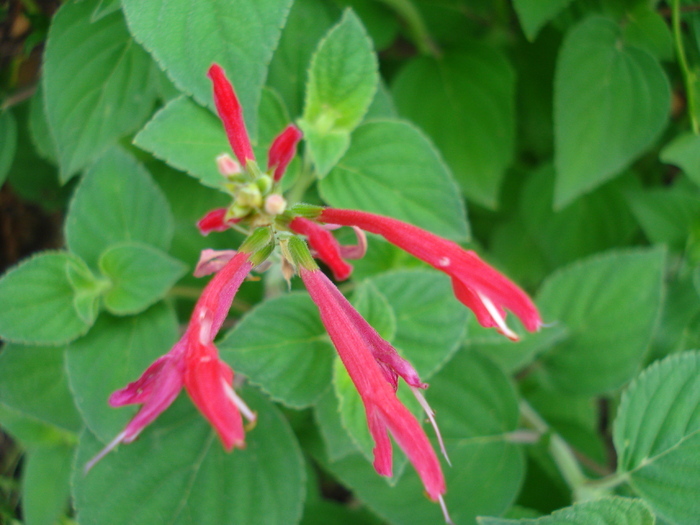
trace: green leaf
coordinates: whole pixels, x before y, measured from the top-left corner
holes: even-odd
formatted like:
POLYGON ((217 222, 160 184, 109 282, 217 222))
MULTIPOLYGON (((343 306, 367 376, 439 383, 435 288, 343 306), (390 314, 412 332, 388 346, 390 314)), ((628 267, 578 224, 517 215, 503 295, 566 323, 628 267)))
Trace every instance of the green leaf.
POLYGON ((38 154, 44 159, 54 164, 58 164, 58 154, 56 148, 56 144, 50 131, 44 104, 43 84, 39 84, 36 91, 31 100, 28 125, 32 142, 38 154))
POLYGON ((554 512, 553 514, 535 519, 508 519, 485 517, 479 517, 477 521, 479 525, 515 525, 519 524, 540 525, 654 525, 656 521, 654 516, 647 505, 643 500, 618 497, 609 497, 593 501, 586 501, 554 512))
POLYGON ((700 185, 700 136, 692 133, 686 133, 678 136, 665 147, 660 153, 660 157, 663 162, 675 165, 681 168, 683 171, 695 184, 700 185))
POLYGON ((171 101, 155 115, 153 119, 134 137, 134 143, 172 166, 197 178, 205 185, 215 188, 221 188, 224 180, 217 168, 216 156, 230 151, 230 147, 220 120, 209 111, 193 102, 190 98, 182 96, 171 101))
POLYGON ((75 445, 62 445, 51 447, 37 447, 30 450, 26 455, 22 480, 22 487, 23 491, 22 506, 24 521, 25 525, 54 525, 65 514, 68 504, 70 493, 70 482, 71 466, 75 450, 75 445))
POLYGON ((611 20, 594 16, 585 20, 571 30, 565 39, 557 63, 555 78, 555 163, 557 174, 554 203, 556 209, 562 209, 573 200, 619 174, 654 142, 665 126, 670 110, 670 89, 668 80, 658 61, 642 49, 625 44, 619 27, 611 20))
POLYGON ((311 58, 321 38, 327 33, 337 18, 337 9, 332 5, 321 0, 296 0, 293 4, 270 65, 267 81, 283 98, 291 114, 295 118, 301 114, 304 100, 304 90, 311 58))
POLYGON ((88 335, 70 344, 66 349, 66 367, 75 402, 88 427, 105 442, 114 438, 123 428, 136 411, 136 407, 112 409, 107 403, 110 393, 136 380, 155 359, 169 350, 177 337, 177 320, 173 311, 160 302, 148 310, 136 316, 116 318, 103 313, 88 335))
POLYGON ((499 190, 505 171, 513 158, 515 143, 515 74, 506 57, 499 50, 484 46, 473 46, 465 50, 445 53, 439 60, 427 57, 413 59, 398 74, 391 89, 400 113, 415 122, 434 140, 467 196, 487 208, 497 208, 499 190))
POLYGON ((235 371, 244 374, 255 384, 259 385, 275 400, 295 408, 301 408, 314 404, 327 388, 331 379, 331 369, 334 351, 322 324, 316 307, 307 294, 292 293, 264 302, 244 317, 219 345, 222 357, 231 364, 235 371))
POLYGON ((0 403, 0 416, 3 431, 10 434, 26 448, 30 448, 46 446, 55 446, 61 444, 73 444, 77 443, 77 435, 72 432, 69 432, 13 409, 6 406, 0 403))
POLYGON ((75 407, 68 385, 62 349, 54 347, 34 347, 6 344, 0 354, 0 403, 27 416, 70 432, 78 432, 82 426, 82 421, 75 407))
POLYGON ((357 287, 352 299, 352 304, 356 309, 372 326, 379 334, 383 338, 390 341, 396 336, 397 325, 397 321, 395 313, 386 296, 382 294, 372 280, 366 280, 357 287))
POLYGON ((661 14, 647 5, 640 5, 627 13, 628 19, 624 27, 624 39, 626 43, 645 50, 660 60, 672 60, 674 55, 673 38, 669 25, 661 14))
POLYGON ((95 319, 82 319, 74 303, 75 293, 68 276, 69 269, 74 268, 82 272, 88 272, 84 262, 74 255, 64 252, 45 252, 23 262, 6 273, 0 280, 0 302, 3 306, 0 310, 0 336, 9 341, 31 344, 51 344, 56 345, 68 342, 87 332, 95 319))
POLYGON ((69 249, 84 259, 91 267, 96 268, 100 256, 104 250, 113 244, 124 241, 138 241, 165 250, 169 248, 173 233, 173 219, 166 199, 147 171, 129 155, 117 148, 108 152, 88 171, 75 192, 66 221, 65 234, 69 249))
POLYGON ((334 462, 358 451, 358 447, 348 433, 341 420, 339 402, 334 388, 329 388, 325 392, 317 401, 314 407, 314 417, 322 436, 326 455, 331 462, 334 462))
POLYGON ((13 115, 8 111, 2 111, 0 114, 0 186, 3 184, 8 174, 14 158, 17 145, 17 126, 13 115))
POLYGON ((291 4, 291 0, 259 0, 252 2, 245 0, 213 0, 193 3, 189 0, 156 0, 145 3, 140 0, 122 0, 122 6, 130 29, 136 40, 150 52, 180 90, 194 97, 199 103, 213 108, 211 83, 206 74, 212 63, 218 63, 226 71, 242 104, 248 129, 255 137, 257 109, 267 68, 291 4))
POLYGON ((568 337, 552 348, 541 360, 542 372, 558 388, 572 393, 594 395, 614 390, 632 378, 637 371, 653 334, 661 307, 665 252, 661 249, 639 249, 626 251, 610 252, 574 263, 551 275, 544 283, 536 299, 545 321, 561 324, 568 330, 568 337))
POLYGON ((109 247, 100 256, 99 265, 103 275, 109 278, 111 286, 104 296, 104 304, 108 311, 116 315, 136 314, 144 310, 164 297, 167 292, 188 269, 183 263, 163 252, 146 244, 128 243, 120 243, 109 247))
POLYGON ((514 7, 519 19, 524 33, 530 41, 534 40, 542 27, 548 22, 554 18, 565 8, 571 3, 571 0, 513 0, 514 7))
POLYGON ((305 133, 306 141, 320 176, 325 176, 346 150, 349 145, 349 133, 359 124, 370 105, 378 85, 378 66, 371 42, 362 24, 352 10, 347 9, 340 22, 334 26, 320 43, 312 58, 307 85, 304 112, 300 125, 305 133))
MULTIPOLYGON (((73 475, 74 498, 80 523, 84 525, 150 525, 154 523, 216 525, 236 525, 256 523, 274 525, 293 525, 300 520, 305 493, 305 473, 302 455, 293 433, 285 419, 271 403, 251 388, 242 390, 241 395, 258 416, 257 425, 246 436, 246 448, 226 453, 207 423, 193 409, 189 401, 177 402, 134 442, 107 456, 86 476, 79 467, 73 475)), ((76 465, 83 465, 104 446, 92 434, 86 432, 81 436, 76 465)))
POLYGON ((99 0, 98 4, 95 8, 91 17, 91 22, 94 22, 120 9, 121 5, 120 0, 99 0))
POLYGON ((622 181, 614 181, 579 199, 562 210, 554 211, 553 206, 555 175, 551 165, 546 165, 530 175, 524 184, 519 205, 519 221, 524 223, 528 232, 542 252, 550 268, 555 268, 592 254, 628 244, 632 241, 638 227, 633 215, 628 210, 623 192, 625 186, 622 181))
POLYGON ((333 206, 358 209, 390 216, 416 225, 448 238, 464 241, 469 235, 464 206, 448 170, 437 152, 421 132, 407 122, 386 120, 365 123, 354 132, 351 146, 341 161, 326 178, 321 181, 319 187, 323 199, 333 206))
POLYGON ((65 182, 92 162, 121 137, 137 129, 148 116, 156 99, 152 81, 153 64, 147 54, 133 41, 126 28, 122 14, 115 12, 92 23, 90 21, 94 8, 94 2, 71 1, 64 4, 53 19, 45 51, 43 81, 49 127, 56 143, 61 170, 61 179, 65 182))
MULTIPOLYGON (((486 514, 500 514, 508 508, 519 490, 524 472, 524 461, 520 447, 508 441, 506 435, 516 429, 518 424, 518 406, 514 388, 500 369, 481 355, 474 352, 459 352, 441 372, 434 377, 426 396, 435 412, 453 467, 444 469, 448 490, 445 500, 455 523, 473 523, 476 516, 486 514), (479 497, 464 497, 471 494, 479 497)), ((443 519, 438 505, 421 496, 423 487, 412 467, 408 467, 394 488, 381 479, 361 454, 353 454, 333 463, 322 457, 322 464, 342 482, 352 489, 357 497, 373 510, 392 523, 411 524, 441 523, 443 519)))
POLYGON ((657 514, 672 523, 683 525, 696 523, 700 510, 700 500, 696 497, 700 490, 700 400, 700 353, 694 351, 671 356, 650 366, 634 381, 623 395, 614 427, 613 436, 618 458, 618 474, 625 476, 638 493, 646 499, 657 514))
POLYGON ((679 180, 672 186, 668 188, 638 189, 627 194, 630 206, 648 239, 655 244, 665 244, 675 250, 681 251, 685 249, 689 238, 694 230, 700 229, 700 193, 697 187, 683 180, 679 180))

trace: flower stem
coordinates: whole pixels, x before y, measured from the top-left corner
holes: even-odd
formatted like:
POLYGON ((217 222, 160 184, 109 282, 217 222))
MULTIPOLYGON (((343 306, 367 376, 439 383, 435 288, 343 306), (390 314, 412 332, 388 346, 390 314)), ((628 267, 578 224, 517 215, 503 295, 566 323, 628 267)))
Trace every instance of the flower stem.
POLYGON ((685 80, 686 94, 688 104, 688 108, 692 129, 695 134, 700 134, 700 124, 698 121, 695 87, 698 79, 695 72, 690 68, 683 43, 681 23, 681 13, 680 0, 673 0, 672 5, 672 24, 675 44, 677 52, 679 64, 685 80))
POLYGON ((303 158, 303 163, 300 174, 292 187, 287 194, 287 200, 291 206, 302 200, 306 192, 316 179, 316 174, 311 165, 310 156, 307 151, 303 158))

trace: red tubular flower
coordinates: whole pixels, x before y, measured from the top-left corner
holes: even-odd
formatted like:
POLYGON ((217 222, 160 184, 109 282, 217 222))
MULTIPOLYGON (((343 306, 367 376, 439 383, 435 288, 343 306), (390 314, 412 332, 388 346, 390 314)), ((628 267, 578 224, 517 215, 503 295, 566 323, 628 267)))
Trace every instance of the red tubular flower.
POLYGON ((227 213, 227 208, 218 208, 209 212, 201 219, 197 222, 197 226, 201 234, 205 236, 214 231, 219 232, 225 231, 240 220, 235 218, 224 220, 227 213))
POLYGON ((456 297, 464 304, 474 311, 478 321, 485 327, 494 327, 512 340, 517 340, 518 336, 505 324, 506 308, 514 313, 522 322, 528 331, 536 331, 543 325, 538 310, 526 293, 500 273, 480 259, 475 252, 465 250, 456 244, 417 227, 395 219, 362 211, 325 208, 316 219, 320 222, 359 227, 363 230, 383 236, 388 241, 450 276, 456 297))
POLYGON ((331 232, 313 221, 300 217, 295 217, 291 222, 289 226, 295 232, 306 236, 311 247, 316 253, 316 257, 323 261, 332 271, 335 279, 341 281, 347 279, 350 275, 352 271, 352 266, 343 260, 339 244, 331 232))
POLYGON ((208 71, 208 76, 212 80, 214 88, 214 101, 219 115, 224 125, 230 143, 235 154, 242 166, 245 166, 248 160, 255 160, 243 117, 242 109, 232 86, 221 67, 217 64, 213 64, 208 71))
POLYGON ((401 359, 393 348, 384 340, 379 350, 376 340, 379 336, 354 309, 325 275, 319 269, 309 269, 302 264, 298 266, 300 275, 319 310, 321 318, 344 365, 364 404, 369 430, 374 440, 374 467, 381 476, 392 476, 392 447, 388 432, 392 435, 399 446, 406 454, 416 470, 431 500, 440 502, 448 522, 449 518, 442 497, 446 490, 444 478, 440 464, 431 444, 417 419, 410 412, 396 397, 396 374, 406 377, 421 388, 426 386, 417 379, 417 375, 410 365, 401 359), (387 369, 391 370, 392 374, 387 375, 387 369))
POLYGON ((113 393, 108 402, 115 407, 130 404, 142 404, 141 408, 123 431, 85 466, 86 471, 120 443, 130 443, 172 403, 184 386, 196 406, 215 429, 226 449, 244 446, 244 436, 241 412, 251 421, 255 421, 255 415, 236 394, 232 387, 233 373, 229 366, 219 359, 218 352, 213 342, 227 315, 235 295, 246 276, 259 261, 256 254, 272 239, 269 229, 261 229, 250 237, 206 286, 194 309, 186 332, 170 351, 150 365, 141 377, 124 388, 113 393))
POLYGON ((273 180, 277 182, 281 179, 289 163, 296 153, 296 146, 302 137, 302 132, 295 125, 290 124, 275 138, 270 147, 268 154, 268 171, 274 168, 273 180))

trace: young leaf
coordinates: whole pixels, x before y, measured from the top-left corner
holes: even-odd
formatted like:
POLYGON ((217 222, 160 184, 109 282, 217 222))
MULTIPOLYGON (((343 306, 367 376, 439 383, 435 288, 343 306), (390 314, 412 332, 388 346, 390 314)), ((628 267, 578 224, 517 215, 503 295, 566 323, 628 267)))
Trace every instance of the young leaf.
POLYGON ((700 500, 696 497, 700 490, 700 393, 700 353, 694 351, 674 355, 651 365, 631 384, 623 396, 614 428, 613 436, 618 458, 618 474, 626 477, 639 494, 647 500, 657 514, 668 521, 680 525, 695 524, 700 513, 700 500))
POLYGON ((179 89, 194 97, 199 103, 213 108, 211 83, 206 74, 212 63, 218 63, 228 72, 243 106, 245 119, 252 136, 256 135, 257 108, 267 68, 291 4, 291 0, 257 0, 253 2, 242 0, 211 0, 193 3, 188 0, 157 0, 144 3, 140 0, 123 0, 122 4, 130 30, 134 36, 154 57, 179 89))
POLYGON ((266 301, 244 317, 219 345, 222 357, 237 371, 245 375, 254 383, 261 386, 273 399, 295 408, 302 408, 313 404, 326 390, 330 382, 334 351, 322 325, 315 305, 306 294, 287 294, 278 298, 266 301))
POLYGON ((585 20, 570 31, 564 42, 558 59, 555 80, 555 164, 557 172, 554 205, 557 209, 563 208, 576 198, 619 174, 659 136, 668 119, 670 104, 670 89, 667 77, 656 59, 643 50, 624 43, 620 27, 610 20, 595 16, 585 20))
POLYGON ((26 455, 22 480, 23 493, 22 504, 24 521, 25 525, 47 525, 57 523, 59 519, 67 511, 70 492, 70 484, 71 466, 75 451, 75 445, 58 445, 54 446, 33 447, 26 455))
POLYGON ((446 53, 439 60, 425 57, 414 59, 401 70, 391 89, 401 114, 416 122, 434 141, 443 154, 456 179, 467 196, 482 205, 493 209, 497 208, 499 190, 505 171, 513 158, 515 142, 515 74, 506 57, 494 48, 483 46, 473 46, 466 50, 446 53))
POLYGON ((160 303, 136 316, 116 318, 103 313, 89 334, 69 345, 65 351, 66 366, 71 390, 74 394, 75 402, 88 427, 106 443, 121 431, 137 408, 110 408, 107 401, 111 393, 137 379, 156 358, 167 352, 177 337, 177 321, 174 311, 160 303))
POLYGON ((594 395, 613 390, 631 379, 638 369, 653 334, 661 306, 665 252, 660 249, 610 252, 577 262, 556 272, 545 281, 537 297, 545 321, 561 324, 568 330, 568 337, 541 357, 541 366, 548 379, 558 388, 572 393, 594 395))
POLYGON ((3 306, 0 310, 0 336, 9 341, 31 344, 47 344, 56 345, 68 342, 86 333, 94 321, 94 317, 85 319, 81 316, 74 303, 76 293, 69 279, 69 270, 72 268, 81 273, 89 272, 84 262, 74 255, 64 252, 45 252, 29 259, 7 272, 0 280, 0 302, 3 306))
POLYGON ((553 514, 535 519, 509 519, 486 517, 478 517, 476 522, 480 525, 591 525, 654 525, 656 521, 654 516, 648 506, 643 500, 618 497, 609 497, 593 501, 586 501, 554 512, 553 514))
POLYGON ((106 309, 116 315, 123 315, 139 313, 162 298, 178 279, 183 276, 187 268, 182 262, 151 246, 135 243, 120 243, 111 246, 100 255, 99 266, 102 274, 110 280, 111 286, 105 293, 103 298, 106 309))
POLYGON ((49 126, 57 147, 62 181, 66 181, 93 161, 118 139, 141 125, 153 107, 156 95, 152 80, 153 64, 148 55, 136 44, 127 31, 122 13, 115 12, 91 23, 94 2, 69 1, 63 5, 53 20, 49 34, 44 57, 43 85, 49 126))
MULTIPOLYGON (((246 388, 239 394, 258 415, 256 427, 246 434, 246 448, 226 454, 209 426, 184 398, 177 402, 134 442, 107 456, 85 476, 81 468, 76 468, 72 479, 75 503, 80 523, 87 525, 151 525, 155 523, 196 523, 200 525, 228 525, 262 523, 272 525, 288 525, 297 523, 301 516, 305 492, 305 471, 300 448, 289 425, 273 404, 251 388, 246 388)), ((86 431, 81 437, 75 464, 81 467, 105 445, 86 431)))
POLYGON ((306 139, 320 176, 325 176, 349 146, 349 133, 360 123, 372 100, 378 84, 377 60, 372 48, 372 44, 361 22, 349 8, 339 22, 320 43, 312 59, 308 78, 304 112, 300 125, 305 133, 306 139))
POLYGON ((54 347, 41 347, 6 344, 0 354, 0 403, 24 415, 41 421, 69 432, 78 433, 82 426, 82 421, 73 401, 68 385, 67 376, 64 366, 63 349, 54 347))
POLYGON ((409 222, 443 236, 456 240, 465 240, 469 235, 463 203, 448 170, 434 147, 419 130, 407 122, 390 120, 366 122, 354 131, 352 145, 340 162, 327 177, 320 182, 319 189, 324 200, 334 207, 353 208, 386 215, 409 222))
POLYGON ((8 111, 2 111, 0 114, 0 187, 4 183, 13 161, 17 144, 17 126, 13 115, 8 111))
POLYGON ((164 250, 168 249, 173 233, 173 219, 166 199, 147 171, 128 154, 116 148, 106 153, 86 174, 75 192, 66 221, 65 234, 69 249, 83 258, 91 267, 96 268, 99 258, 103 251, 113 244, 123 241, 136 241, 145 243, 164 250))
POLYGON ((530 41, 534 40, 542 27, 548 22, 555 17, 565 8, 570 4, 572 0, 514 0, 513 3, 524 33, 530 41))

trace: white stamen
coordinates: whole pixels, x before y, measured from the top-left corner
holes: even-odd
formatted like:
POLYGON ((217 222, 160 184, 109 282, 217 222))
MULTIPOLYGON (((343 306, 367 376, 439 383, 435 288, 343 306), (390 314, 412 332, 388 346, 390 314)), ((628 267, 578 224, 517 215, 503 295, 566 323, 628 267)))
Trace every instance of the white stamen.
POLYGON ((256 415, 235 392, 227 382, 222 379, 222 382, 224 386, 224 390, 227 396, 233 403, 241 412, 248 421, 252 422, 256 421, 257 417, 256 415))
POLYGON ((199 320, 200 324, 199 331, 199 342, 203 345, 207 345, 212 342, 211 335, 212 321, 206 310, 202 310, 199 315, 199 320))
POLYGON ((487 310, 496 323, 498 328, 501 333, 513 341, 519 341, 519 336, 508 327, 504 318, 494 304, 488 297, 479 292, 476 292, 487 310))
POLYGON ((434 416, 434 412, 421 392, 417 387, 410 387, 414 395, 425 412, 435 431, 441 451, 448 465, 452 466, 449 458, 439 429, 434 416))
POLYGON ((122 442, 126 434, 126 431, 123 431, 119 434, 96 455, 90 460, 85 464, 83 471, 84 475, 85 475, 102 459, 110 452, 120 443, 122 442))
POLYGON ((447 267, 451 264, 451 260, 447 257, 443 257, 438 261, 438 265, 443 268, 447 267))
POLYGON ((454 525, 450 517, 447 509, 446 504, 442 495, 441 494, 438 498, 443 514, 446 524, 450 525, 454 525))

